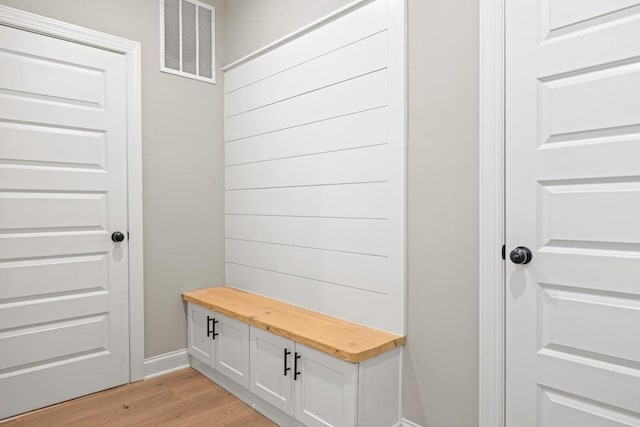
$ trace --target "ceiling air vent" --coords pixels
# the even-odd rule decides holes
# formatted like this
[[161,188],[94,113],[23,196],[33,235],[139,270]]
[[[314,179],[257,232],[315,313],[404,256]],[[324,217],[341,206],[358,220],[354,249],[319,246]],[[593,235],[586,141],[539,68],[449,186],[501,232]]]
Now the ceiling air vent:
[[160,0],[160,9],[161,71],[208,82],[215,83],[215,8],[209,5],[196,0]]

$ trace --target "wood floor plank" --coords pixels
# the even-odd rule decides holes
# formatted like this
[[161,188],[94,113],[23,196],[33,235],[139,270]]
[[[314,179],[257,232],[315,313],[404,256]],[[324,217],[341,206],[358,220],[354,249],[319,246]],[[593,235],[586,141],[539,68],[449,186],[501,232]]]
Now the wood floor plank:
[[198,426],[271,427],[276,425],[232,395],[194,370],[186,369],[163,376],[107,390],[37,411],[0,423],[0,427],[24,427],[28,426],[47,427],[86,427],[173,426]]

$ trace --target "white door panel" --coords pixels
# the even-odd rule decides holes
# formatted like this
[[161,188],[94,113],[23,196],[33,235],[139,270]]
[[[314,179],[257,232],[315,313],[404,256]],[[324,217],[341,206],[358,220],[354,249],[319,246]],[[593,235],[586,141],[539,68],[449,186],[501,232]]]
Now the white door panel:
[[[0,346],[13,349],[12,351],[0,353],[0,371],[7,369],[16,370],[16,367],[26,367],[35,363],[87,352],[105,351],[104,343],[107,338],[104,333],[109,329],[105,325],[108,320],[107,315],[100,314],[59,321],[50,321],[45,324],[22,329],[19,333],[0,335]],[[37,345],[34,349],[33,335],[37,335]]]
[[294,358],[295,342],[254,327],[250,328],[250,353],[251,362],[250,371],[250,391],[274,406],[291,416],[294,415],[293,395],[294,385],[293,356]]
[[0,157],[8,163],[14,162],[19,163],[73,167],[89,169],[104,169],[106,165],[106,134],[101,131],[96,132],[26,124],[0,121]]
[[[0,218],[0,231],[9,230],[16,231],[22,229],[34,230],[56,228],[78,228],[107,229],[107,202],[105,194],[91,194],[53,193],[39,194],[14,192],[7,194],[0,194],[0,203],[3,207],[3,214]],[[46,212],[46,217],[41,213]]]
[[638,94],[640,83],[640,43],[640,10],[638,1],[614,1],[538,0],[526,3],[507,0],[506,89],[506,253],[518,246],[527,246],[533,253],[533,261],[525,266],[506,261],[506,409],[507,427],[578,427],[640,426],[640,221],[640,104]]
[[188,340],[188,351],[190,355],[211,366],[215,366],[215,356],[214,351],[215,349],[212,337],[213,329],[212,330],[213,312],[194,304],[188,303],[188,329],[189,333]]
[[67,260],[69,256],[75,256],[79,254],[109,254],[113,245],[109,238],[109,233],[105,230],[100,231],[51,231],[5,234],[0,237],[0,259],[15,261],[23,259],[35,260],[36,258],[49,257],[58,261],[63,254]]
[[127,232],[126,62],[123,55],[0,25],[0,397],[0,418],[129,382],[128,242],[113,243],[110,238],[113,231]]
[[554,427],[581,426],[579,427],[635,427],[640,425],[640,418],[634,415],[627,414],[602,405],[570,395],[547,389],[540,389],[541,412],[544,414],[541,425],[545,426]]
[[334,357],[309,348],[300,344],[296,344],[296,354],[299,358],[297,364],[299,375],[295,384],[295,418],[311,427],[348,427],[356,425],[357,398],[357,377],[358,365],[343,361]]
[[215,338],[215,369],[227,376],[244,387],[249,389],[249,325],[245,323],[214,312],[216,337]]
[[[38,295],[47,295],[73,292],[86,292],[100,290],[106,290],[108,285],[108,261],[105,254],[41,259],[21,261],[8,261],[0,264],[0,281],[3,285],[3,297],[9,299],[18,299]],[[69,277],[76,277],[72,282]],[[50,291],[55,288],[55,293]],[[47,280],[43,281],[44,276]]]
[[4,188],[10,188],[14,191],[31,191],[35,188],[43,192],[83,192],[86,194],[100,194],[108,191],[111,183],[109,174],[102,170],[89,171],[75,170],[71,168],[58,167],[5,164],[7,165],[0,165],[0,182],[2,182]]
[[548,5],[543,20],[548,20],[550,29],[554,30],[587,20],[597,18],[605,18],[609,15],[614,13],[623,11],[628,8],[639,4],[638,0],[549,0],[545,3]]
[[5,93],[20,96],[31,96],[37,99],[82,106],[100,108],[104,107],[104,75],[101,71],[77,65],[67,64],[48,58],[28,56],[22,52],[10,51],[0,51],[0,90]]

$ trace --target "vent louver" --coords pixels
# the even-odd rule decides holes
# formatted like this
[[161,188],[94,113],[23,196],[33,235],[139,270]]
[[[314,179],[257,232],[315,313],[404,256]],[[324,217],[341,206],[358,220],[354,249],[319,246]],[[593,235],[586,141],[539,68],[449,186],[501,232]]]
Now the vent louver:
[[209,82],[215,84],[215,9],[211,6],[196,0],[160,0],[161,58],[161,71]]

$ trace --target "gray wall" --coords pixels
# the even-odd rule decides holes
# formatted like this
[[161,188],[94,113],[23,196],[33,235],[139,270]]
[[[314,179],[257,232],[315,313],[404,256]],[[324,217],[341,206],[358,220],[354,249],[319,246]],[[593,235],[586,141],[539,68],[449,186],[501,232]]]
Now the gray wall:
[[[464,427],[477,425],[478,401],[477,255],[478,239],[477,185],[478,177],[478,74],[478,4],[471,0],[408,0],[409,26],[408,295],[408,336],[403,383],[403,417],[427,427]],[[186,347],[185,311],[180,301],[181,291],[222,283],[224,276],[224,193],[222,84],[215,86],[158,72],[158,0],[0,0],[4,4],[141,42],[143,47],[143,144],[145,263],[145,354],[149,357]],[[347,3],[352,0],[214,0],[217,17],[217,60],[219,65],[239,58]]]
[[351,0],[227,0],[227,21],[228,35],[233,37],[227,37],[225,65],[246,55],[316,20],[353,1]]
[[[145,356],[150,357],[186,347],[186,317],[180,296],[183,291],[220,283],[224,280],[224,194],[223,105],[222,84],[214,85],[159,72],[159,2],[155,0],[0,0],[3,4],[140,42],[142,46],[142,86],[144,219],[145,327]],[[225,0],[208,1],[217,7],[217,64],[223,62]],[[218,82],[223,76],[218,72]]]
[[408,165],[408,343],[404,364],[403,385],[404,417],[428,427],[457,427],[476,426],[478,422],[478,137],[478,2],[471,0],[409,0],[409,132]]
[[[478,424],[478,212],[477,208],[478,196],[478,3],[471,0],[408,0],[409,44],[408,235],[408,337],[403,377],[403,417],[426,427],[470,427]],[[227,0],[227,62],[231,62],[352,1],[348,0],[317,1],[305,0]]]

